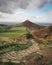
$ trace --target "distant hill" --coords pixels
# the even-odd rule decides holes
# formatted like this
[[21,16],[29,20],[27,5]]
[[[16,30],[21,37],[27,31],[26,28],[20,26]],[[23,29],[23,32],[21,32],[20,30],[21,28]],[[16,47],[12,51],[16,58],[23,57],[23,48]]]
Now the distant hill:
[[8,26],[5,24],[0,24],[0,26]]
[[52,26],[52,23],[47,23],[41,22],[43,23],[36,23],[42,26]]
[[22,25],[31,30],[40,29],[44,28],[46,26],[42,26],[31,22],[32,21],[27,20],[25,21],[21,24],[24,24]]

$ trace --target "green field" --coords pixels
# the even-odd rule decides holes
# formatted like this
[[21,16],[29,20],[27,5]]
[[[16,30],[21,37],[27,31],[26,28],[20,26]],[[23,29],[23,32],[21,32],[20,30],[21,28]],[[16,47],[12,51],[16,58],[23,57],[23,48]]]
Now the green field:
[[0,36],[3,37],[7,37],[14,38],[18,36],[22,35],[26,33],[26,31],[16,31],[14,32],[6,32],[0,33]]
[[[9,52],[12,51],[17,51],[21,50],[26,49],[32,45],[32,43],[30,41],[26,43],[27,42],[22,43],[24,42],[20,42],[23,44],[19,44],[19,42],[14,42],[16,43],[12,42],[10,44],[10,41],[5,42],[7,41],[1,41],[0,39],[0,54],[3,53]],[[9,27],[11,26],[7,27],[9,26],[5,27],[7,26],[3,27],[1,25],[0,29],[1,33],[0,31],[0,38],[3,37],[15,38],[27,33],[26,27],[20,26],[16,27],[16,26]],[[29,37],[29,36],[28,35],[28,37]],[[25,43],[27,44],[24,44]]]
[[11,28],[10,31],[4,32],[0,32],[0,37],[7,37],[14,38],[22,35],[28,32],[26,31],[25,27],[17,27],[15,28]]

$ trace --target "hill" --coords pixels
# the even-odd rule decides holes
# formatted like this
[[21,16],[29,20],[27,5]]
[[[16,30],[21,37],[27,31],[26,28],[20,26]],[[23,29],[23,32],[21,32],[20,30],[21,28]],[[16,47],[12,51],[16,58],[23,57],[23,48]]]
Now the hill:
[[39,25],[32,22],[28,20],[25,21],[21,24],[24,24],[22,25],[31,30],[35,30],[33,29],[37,30],[35,29],[41,29],[45,27],[40,25]]
[[33,35],[39,38],[48,38],[52,37],[52,26],[48,26],[40,30],[36,30],[38,31],[32,33]]

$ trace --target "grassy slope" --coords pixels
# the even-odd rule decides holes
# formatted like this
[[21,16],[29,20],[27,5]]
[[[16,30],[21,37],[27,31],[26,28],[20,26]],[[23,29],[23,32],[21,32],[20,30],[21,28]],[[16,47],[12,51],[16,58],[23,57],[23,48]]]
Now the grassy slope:
[[[4,53],[15,50],[16,51],[17,49],[17,51],[25,49],[31,46],[32,44],[33,43],[29,42],[26,44],[25,45],[22,41],[21,43],[23,44],[15,43],[11,43],[11,44],[8,42],[6,42],[0,41],[0,54],[3,53]],[[25,27],[17,26],[12,26],[9,30],[4,32],[0,32],[0,37],[4,37],[15,38],[16,37],[24,34],[27,33],[26,28]],[[4,27],[4,29],[5,29],[5,28]],[[0,28],[0,30],[1,30],[1,29]]]
[[14,38],[21,35],[25,34],[27,32],[25,28],[23,27],[13,27],[15,28],[11,28],[11,30],[7,32],[4,32],[0,33],[0,36],[3,37],[7,37]]
[[31,45],[32,47],[32,42],[28,41],[30,42],[25,43],[27,44],[21,43],[23,44],[15,43],[4,42],[0,42],[1,43],[0,46],[0,54],[5,53],[12,51],[17,51],[26,49],[30,47]]

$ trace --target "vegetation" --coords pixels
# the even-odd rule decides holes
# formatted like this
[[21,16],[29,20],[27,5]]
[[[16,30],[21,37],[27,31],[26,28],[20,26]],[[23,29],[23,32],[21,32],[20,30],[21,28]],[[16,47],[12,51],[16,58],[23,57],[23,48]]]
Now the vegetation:
[[15,38],[16,37],[24,34],[28,32],[26,31],[25,27],[13,27],[7,26],[9,27],[1,27],[0,32],[0,36],[2,37],[6,37]]
[[26,35],[27,39],[33,38],[32,34],[28,33]]
[[4,25],[0,25],[0,33],[10,31],[11,26]]
[[52,40],[48,40],[47,44],[52,44]]
[[[15,63],[9,62],[0,62],[1,65],[17,65]],[[18,65],[20,65],[19,63]]]
[[12,51],[17,51],[21,50],[26,49],[32,45],[32,41],[31,43],[30,41],[25,44],[23,42],[22,44],[16,43],[11,43],[3,41],[1,42],[0,43],[0,54]]
[[21,31],[23,30],[20,31],[19,29],[19,31],[7,32],[0,33],[0,36],[3,37],[7,37],[14,38],[18,36],[22,35],[26,33],[26,31]]
[[52,65],[52,61],[48,61],[47,64],[48,65]]
[[[7,26],[7,25],[0,25],[0,38],[2,39],[0,40],[0,55],[13,51],[16,51],[16,54],[17,52],[28,48],[31,52],[34,48],[32,48],[32,50],[29,49],[30,46],[32,46],[32,42],[28,40],[33,38],[32,34],[30,34],[31,29],[38,29],[39,28],[39,25],[38,28],[37,28],[37,24],[35,28],[34,27],[32,23],[30,23],[30,25],[29,24],[27,25],[27,24],[25,24],[26,27],[23,26],[20,24],[19,25],[11,25],[11,26]],[[50,61],[49,58],[48,61],[47,61],[46,55],[43,56],[43,52],[42,55],[41,54],[38,54],[39,53],[39,50],[37,50],[37,54],[35,50],[33,53],[29,53],[30,55],[26,56],[22,58],[22,61],[23,61],[23,59],[27,60],[27,64],[24,63],[22,62],[20,62],[19,64],[14,64],[14,63],[11,63],[11,60],[10,59],[8,59],[9,60],[9,62],[3,63],[0,62],[0,65],[52,65],[52,61]],[[46,48],[49,48],[52,49],[52,40],[49,39],[49,40],[47,39],[47,40],[42,39],[39,37],[39,35],[37,36],[39,40],[39,38],[42,40],[38,42],[41,51],[43,51],[46,50]],[[25,34],[25,37],[22,37],[22,41],[18,41],[18,40],[20,37],[18,38],[18,36],[21,36],[22,35],[23,36],[23,34]],[[48,29],[46,28],[46,30],[44,31],[44,30],[40,31],[41,32],[43,31],[43,34],[45,32],[45,34],[46,34],[46,32],[48,33],[48,31],[46,31]],[[6,41],[5,39],[4,39],[5,41],[3,41],[3,38],[5,38],[6,37],[7,40],[9,38],[9,40]],[[10,40],[12,40],[15,39],[16,42],[12,41],[10,42]],[[38,33],[40,34],[42,34],[42,33],[37,32],[37,35]],[[36,37],[36,34],[33,35]],[[47,34],[45,39],[47,38]],[[35,43],[36,43],[35,39],[34,39]],[[51,53],[49,52],[51,57]],[[31,62],[35,64],[31,64]],[[51,36],[51,35],[48,35],[48,36]],[[25,41],[23,40],[25,38]],[[28,61],[30,64],[28,64]],[[44,38],[44,36],[42,36]],[[51,33],[51,30],[50,30]],[[17,40],[16,39],[17,38]],[[35,49],[37,49],[35,48]],[[44,49],[42,50],[42,49]],[[26,50],[25,51],[26,52]],[[48,57],[50,57],[48,56]],[[32,24],[32,25],[31,25]],[[30,25],[31,25],[31,26]],[[32,27],[33,27],[33,28]],[[41,28],[41,27],[40,27]],[[50,33],[49,34],[50,34]],[[1,38],[2,37],[2,38]],[[49,37],[48,38],[49,38]],[[26,39],[27,38],[27,39]],[[21,40],[21,39],[20,40]],[[32,40],[33,41],[33,40]],[[17,42],[18,41],[18,42]],[[28,41],[28,42],[27,41]],[[49,50],[48,50],[49,51]],[[50,50],[51,51],[51,50]],[[44,56],[45,56],[45,57]],[[2,58],[1,58],[2,59]],[[12,59],[13,60],[13,59]],[[16,59],[15,59],[16,60]],[[28,60],[27,59],[28,59]],[[21,61],[21,60],[20,60]]]
[[48,48],[52,48],[52,40],[48,40],[47,42],[39,41],[39,45],[41,49]]
[[[29,65],[22,62],[21,63],[17,63],[16,64],[11,62],[0,62],[1,65]],[[42,64],[42,65],[52,65],[52,61],[48,61],[48,62],[46,62],[45,64]],[[40,63],[39,64],[36,62],[36,64],[35,65],[40,65]],[[35,61],[34,61],[35,62]],[[34,65],[34,64],[33,65]]]

